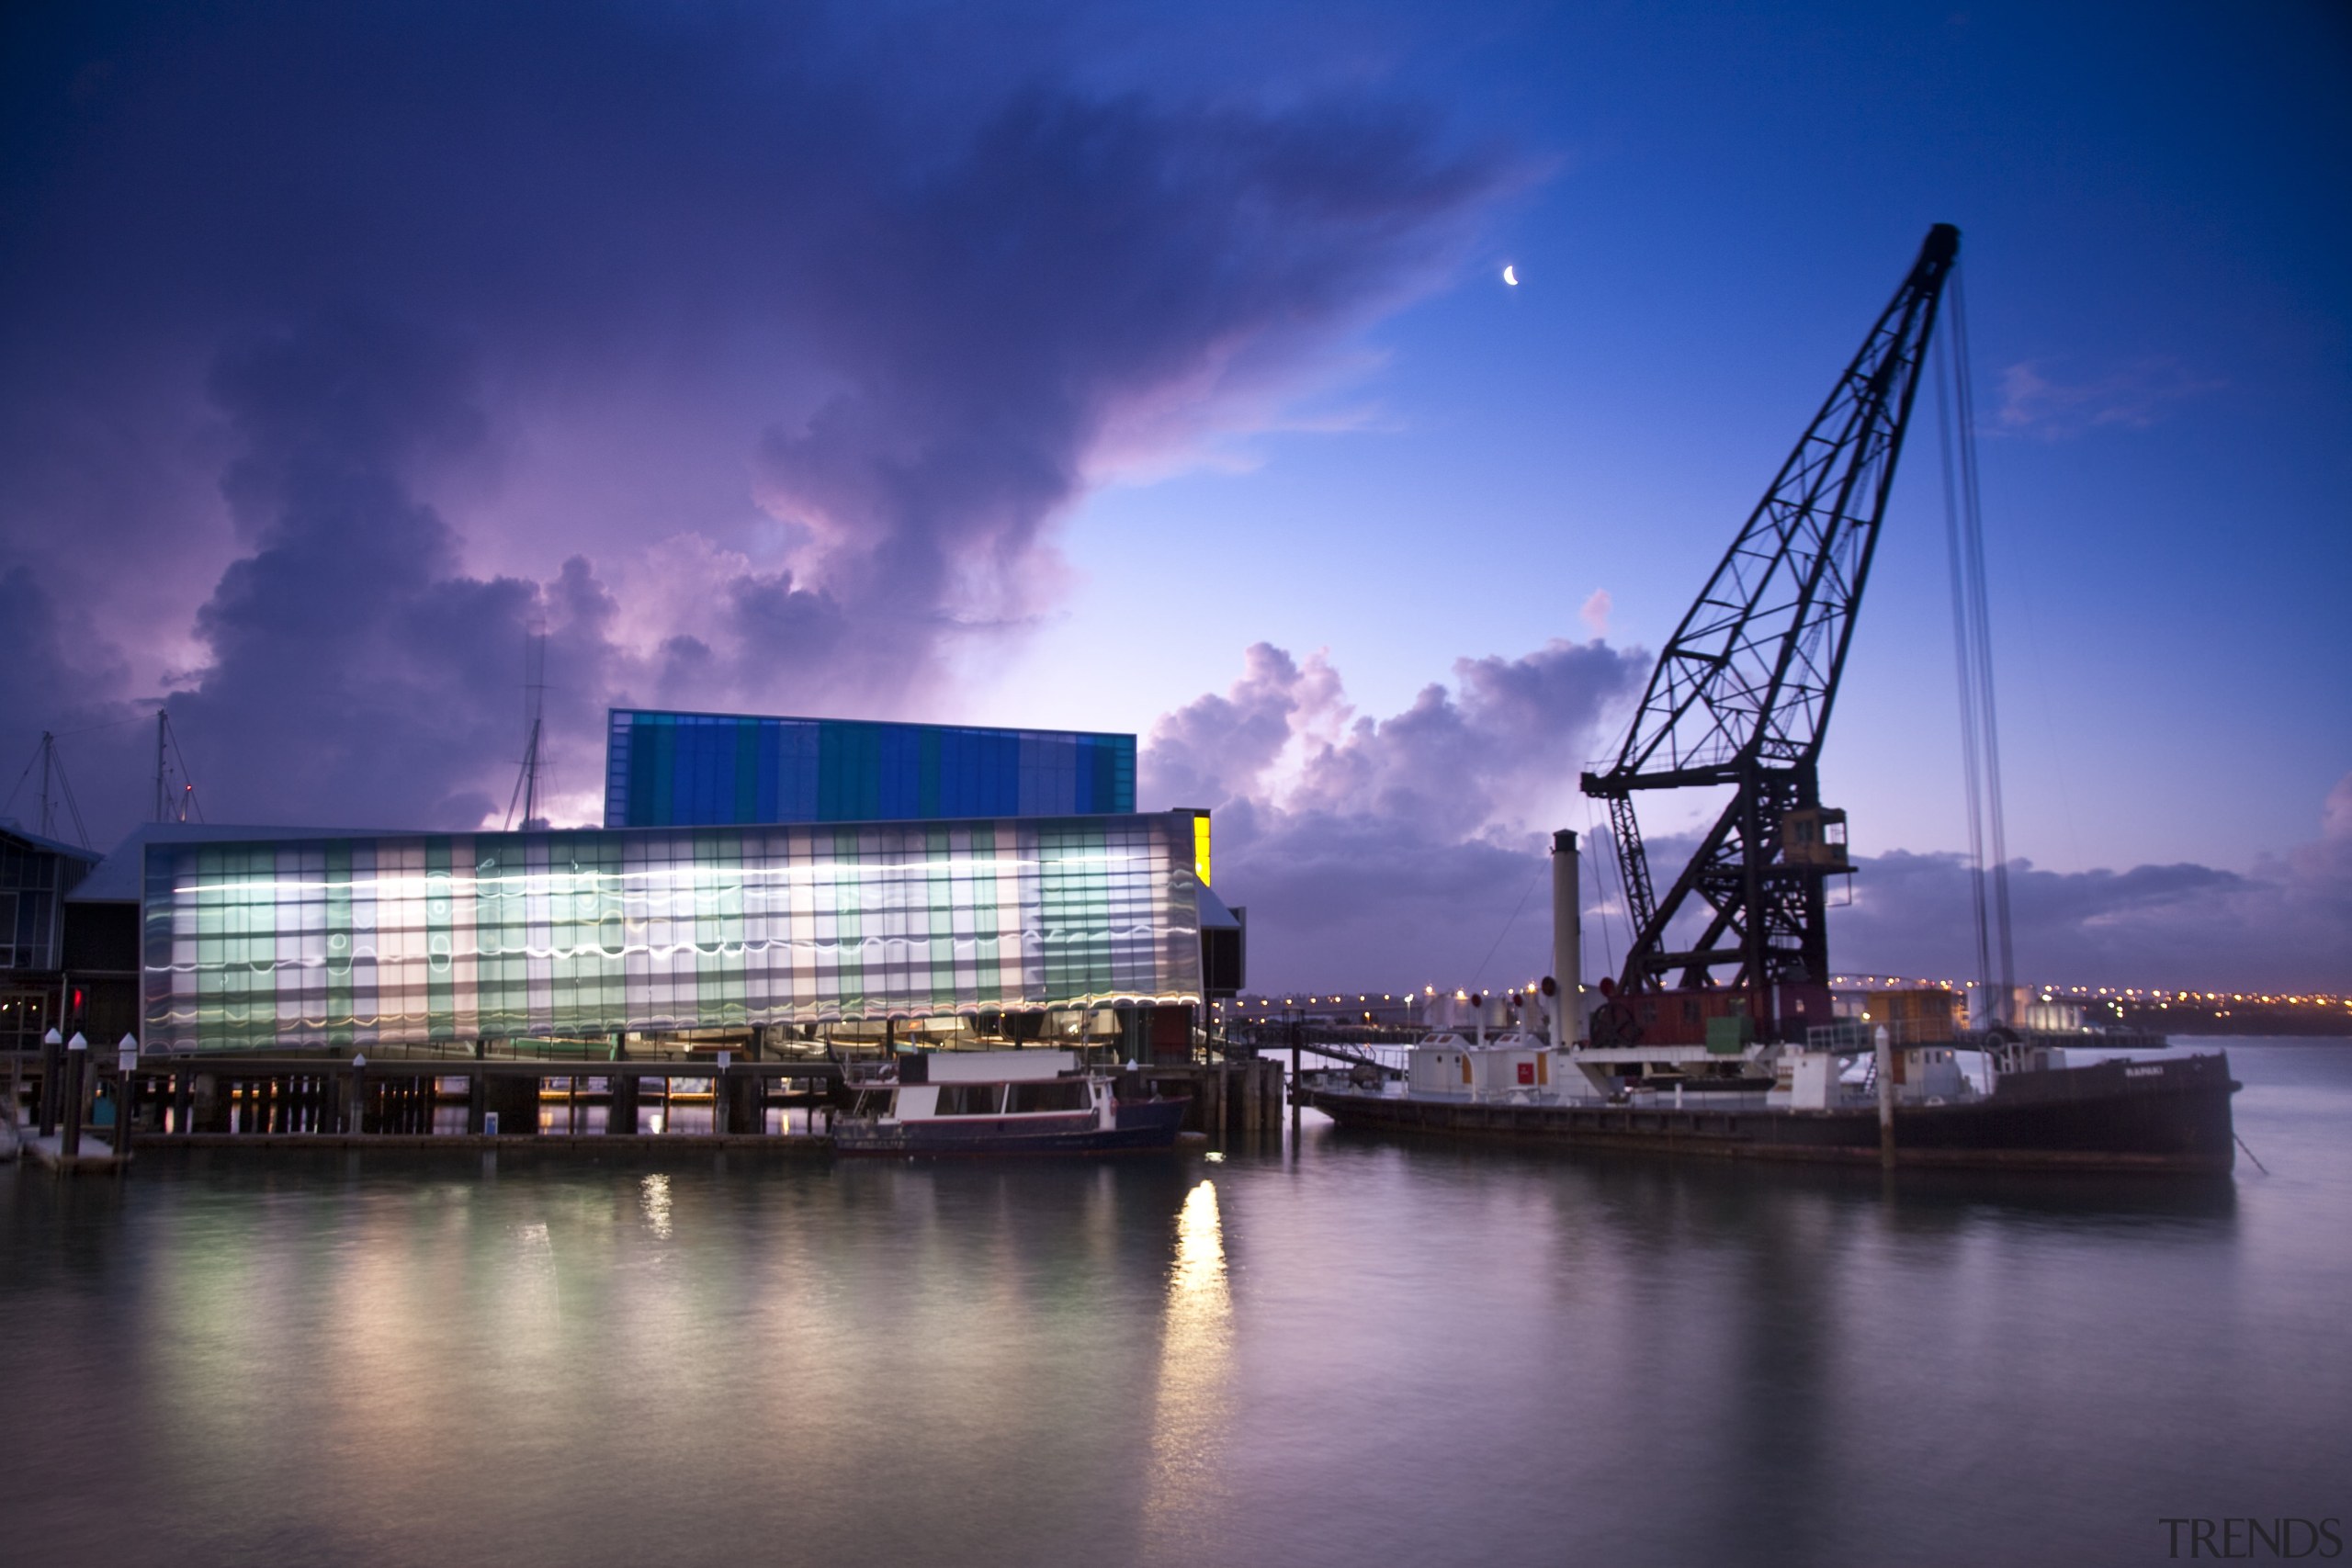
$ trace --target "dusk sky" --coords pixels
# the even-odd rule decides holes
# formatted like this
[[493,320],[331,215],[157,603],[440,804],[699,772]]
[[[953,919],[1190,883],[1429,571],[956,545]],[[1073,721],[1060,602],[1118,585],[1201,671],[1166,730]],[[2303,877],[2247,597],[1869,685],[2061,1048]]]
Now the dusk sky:
[[[617,705],[1135,731],[1145,739],[1141,805],[1216,809],[1219,891],[1252,909],[1254,980],[1274,987],[1509,983],[1541,967],[1544,836],[1599,823],[1575,776],[1612,750],[1651,660],[1937,221],[1958,224],[1970,321],[2022,976],[2057,983],[2352,988],[2352,21],[2341,6],[928,6],[466,5],[11,6],[0,37],[0,759],[9,783],[54,729],[93,841],[109,845],[148,809],[153,707],[165,698],[211,821],[461,829],[500,825],[519,759],[526,628],[545,623],[556,822],[600,819],[604,709]],[[1864,865],[1831,932],[1840,967],[1960,976],[1969,963],[1954,665],[1932,411],[1922,396],[1831,730],[1823,777]],[[1624,925],[1589,883],[1589,975],[1623,957]],[[1674,860],[1691,813],[1644,801],[1654,860]],[[36,818],[31,780],[0,815]]]

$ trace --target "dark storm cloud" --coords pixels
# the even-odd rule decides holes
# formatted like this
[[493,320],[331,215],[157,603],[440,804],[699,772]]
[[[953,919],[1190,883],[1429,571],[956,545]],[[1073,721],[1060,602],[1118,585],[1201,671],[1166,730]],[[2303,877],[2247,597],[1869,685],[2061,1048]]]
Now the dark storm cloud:
[[1080,90],[1051,43],[956,11],[526,5],[13,10],[1,72],[0,558],[50,604],[129,606],[64,660],[58,616],[20,620],[40,680],[2,715],[14,739],[50,708],[157,695],[175,669],[188,741],[206,751],[216,815],[413,821],[462,818],[501,793],[514,753],[521,626],[548,620],[553,704],[588,716],[563,763],[593,786],[604,701],[885,711],[951,671],[957,649],[1033,618],[1058,590],[1048,529],[1100,468],[1181,445],[1278,394],[1360,324],[1424,286],[1512,171],[1493,152],[1458,150],[1419,111],[1362,99],[1291,100],[1275,109],[1167,84],[1148,97]]
[[762,452],[770,502],[816,532],[825,583],[854,607],[896,602],[949,621],[1021,613],[1027,597],[1023,579],[1040,527],[1074,492],[1104,426],[1158,393],[1203,398],[1306,348],[1364,299],[1389,289],[1399,264],[1425,252],[1433,225],[1487,180],[1476,166],[1432,161],[1419,125],[1353,110],[1303,111],[1278,119],[1223,111],[1170,113],[1131,97],[1103,104],[1032,89],[978,129],[964,156],[860,212],[865,245],[830,286],[845,309],[815,325],[816,343],[850,382],[797,428],[771,430]]
[[[2320,837],[2241,874],[2186,863],[2063,874],[2013,862],[2009,877],[2015,948],[2021,982],[2121,987],[2352,991],[2352,775],[2336,784],[2322,814]],[[1972,881],[1961,857],[1895,852],[1862,861],[1854,907],[1833,915],[1832,936],[1842,969],[1965,979],[1973,973]]]
[[1264,643],[1250,649],[1244,675],[1224,694],[1208,694],[1159,721],[1141,761],[1145,803],[1213,807],[1218,889],[1251,910],[1253,978],[1261,985],[1391,990],[1402,986],[1521,983],[1549,968],[1548,832],[1586,820],[1575,786],[1577,761],[1593,753],[1614,712],[1636,694],[1650,660],[1640,650],[1618,650],[1598,642],[1555,642],[1526,657],[1457,660],[1453,686],[1427,686],[1404,712],[1383,719],[1353,713],[1336,672],[1317,656],[1303,662]]
[[510,579],[478,581],[458,570],[458,542],[447,522],[411,492],[403,477],[421,463],[465,457],[483,437],[470,367],[462,354],[413,326],[347,315],[239,344],[221,355],[213,392],[243,449],[221,480],[240,533],[254,547],[227,569],[196,618],[212,659],[197,687],[172,701],[195,767],[216,800],[258,801],[270,818],[298,821],[324,810],[341,822],[391,826],[470,823],[491,808],[478,784],[481,758],[514,753],[517,650],[538,596],[535,585]]

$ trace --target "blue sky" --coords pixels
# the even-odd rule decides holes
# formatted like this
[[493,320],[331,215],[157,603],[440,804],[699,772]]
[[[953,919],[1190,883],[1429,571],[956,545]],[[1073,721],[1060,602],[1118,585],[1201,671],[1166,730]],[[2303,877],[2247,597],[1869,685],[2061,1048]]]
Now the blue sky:
[[[2026,967],[2059,981],[2352,986],[2351,351],[2346,330],[2351,26],[2336,7],[1443,6],[671,7],[603,5],[12,8],[0,60],[0,574],[11,591],[0,749],[61,732],[97,839],[135,818],[146,788],[141,716],[168,697],[213,818],[461,828],[497,818],[514,773],[522,630],[547,624],[560,815],[593,820],[606,703],[1078,726],[1145,735],[1147,804],[1216,807],[1237,897],[1265,911],[1264,979],[1348,986],[1535,961],[1541,939],[1512,916],[1545,829],[1589,824],[1574,771],[1611,749],[1641,674],[1936,220],[1963,230],[2013,853],[2041,867]],[[1923,426],[1907,452],[1824,765],[1870,874],[1838,940],[1855,964],[1953,972],[1959,760],[1935,450]]]
[[[1804,23],[1710,10],[1662,24],[1650,7],[1606,18],[1542,15],[1403,75],[1447,82],[1503,132],[1557,159],[1553,172],[1502,211],[1448,287],[1368,333],[1378,364],[1330,401],[1365,417],[1361,432],[1257,436],[1247,474],[1202,473],[1091,499],[1071,521],[1069,548],[1095,585],[1139,575],[1161,529],[1199,537],[1208,589],[1191,600],[1197,646],[1272,636],[1297,652],[1326,646],[1367,711],[1392,713],[1460,654],[1522,650],[1586,632],[1573,612],[1597,588],[1612,595],[1611,639],[1659,645],[1936,220],[1961,224],[1972,318],[2015,846],[2064,869],[2194,857],[2236,867],[2312,837],[2326,792],[2352,763],[2352,636],[2337,605],[2352,563],[2352,403],[2346,378],[2344,171],[2345,33],[2280,10],[2259,37],[2207,10],[2135,11],[2136,37],[2119,37],[2110,17],[1973,6],[1964,16],[1861,6]],[[1940,506],[1932,442],[1910,449],[1838,718],[1829,776],[1856,807],[1860,842],[1928,851],[1962,842]],[[1020,688],[1067,686],[1076,710],[1108,716],[1143,683],[1174,700],[1191,670],[1137,658],[1113,672],[1067,653],[1115,637],[1116,594],[1080,595],[1066,637],[1041,638]]]

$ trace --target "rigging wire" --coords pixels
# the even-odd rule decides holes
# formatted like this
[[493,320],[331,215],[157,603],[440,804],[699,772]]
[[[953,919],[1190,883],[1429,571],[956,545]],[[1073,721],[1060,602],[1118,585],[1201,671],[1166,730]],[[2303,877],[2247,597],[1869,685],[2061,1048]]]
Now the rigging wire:
[[[193,778],[178,742],[176,728],[170,723],[167,705],[158,709],[159,735],[158,821],[166,819],[164,813],[176,812],[176,820],[185,823],[192,811],[199,823],[206,820]],[[162,764],[166,748],[171,762],[175,766],[182,787],[175,797],[166,797],[163,787],[168,773]]]
[[1545,869],[1545,863],[1539,860],[1535,876],[1530,880],[1520,899],[1475,973],[1469,987],[1475,991],[1483,978],[1484,972],[1522,911],[1536,885],[1541,879]]
[[1951,281],[1951,329],[1945,355],[1950,375],[1936,378],[1949,565],[1951,573],[1956,659],[1962,707],[1962,735],[1979,977],[1996,1021],[2008,1024],[2015,968],[1987,584],[1964,291],[1961,271],[1955,266]]
[[61,756],[56,756],[56,764],[59,782],[69,814],[74,824],[78,842],[85,849],[90,847],[89,836]]
[[146,716],[135,714],[128,717],[85,726],[71,730],[51,732],[55,739],[68,739],[99,732],[129,725],[145,722]]
[[[1595,856],[1597,880],[1600,886],[1601,900],[1598,907],[1604,942],[1604,953],[1607,963],[1603,975],[1613,976],[1616,972],[1612,939],[1607,910],[1611,896],[1607,885],[1607,858]],[[1586,801],[1588,816],[1588,840],[1597,840],[1600,830],[1597,824],[1597,808],[1589,795]]]
[[55,837],[54,815],[49,792],[50,773],[53,771],[66,807],[80,843],[85,849],[89,847],[89,837],[53,733],[44,732],[37,758],[43,769],[40,833],[45,837]]
[[13,807],[17,796],[21,791],[33,768],[41,759],[43,747],[37,744],[34,752],[4,802],[0,802],[0,813]]
[[1964,286],[1958,268],[1954,268],[1953,290],[1960,446],[1972,550],[1971,568],[1976,585],[1976,644],[1984,717],[1984,736],[1999,976],[2005,1009],[2016,985],[2001,763],[1975,433],[1975,420]]
[[1952,428],[1951,353],[1945,340],[1939,340],[1935,349],[1941,363],[1935,381],[1948,564],[1951,586],[1954,653],[1959,701],[1960,732],[1977,979],[1980,996],[1991,1002],[1992,990],[1978,717],[1970,653],[1968,595]]
[[544,623],[536,621],[526,628],[524,673],[526,747],[502,830],[513,829],[517,804],[521,806],[523,827],[527,832],[540,815],[541,746],[543,732],[544,665],[547,637]]

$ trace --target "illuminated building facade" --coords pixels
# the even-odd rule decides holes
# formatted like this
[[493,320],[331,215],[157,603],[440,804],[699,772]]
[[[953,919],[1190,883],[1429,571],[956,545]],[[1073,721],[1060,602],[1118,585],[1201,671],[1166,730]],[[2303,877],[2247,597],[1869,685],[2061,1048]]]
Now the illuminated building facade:
[[1129,735],[613,709],[609,715],[605,825],[608,828],[702,826],[1124,814],[1136,810],[1136,739]]
[[307,837],[145,843],[141,910],[143,1038],[149,1049],[232,1050],[559,1038],[607,1039],[618,1033],[1136,1005],[1190,1010],[1202,996],[1202,899],[1192,813],[716,828],[555,830],[482,834]]

